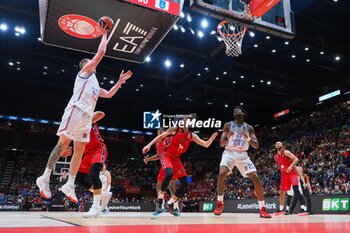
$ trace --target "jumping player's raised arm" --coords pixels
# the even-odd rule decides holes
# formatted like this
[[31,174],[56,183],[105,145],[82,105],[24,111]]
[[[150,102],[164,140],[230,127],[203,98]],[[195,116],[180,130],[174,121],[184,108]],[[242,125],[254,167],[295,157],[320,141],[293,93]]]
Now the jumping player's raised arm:
[[229,123],[225,123],[222,134],[221,133],[220,143],[220,147],[226,147],[228,143],[228,139],[229,127]]
[[257,138],[255,132],[254,128],[251,126],[249,126],[249,135],[245,132],[243,132],[243,136],[247,141],[249,144],[250,145],[255,149],[259,149],[259,143]]
[[103,118],[105,117],[105,113],[101,111],[97,111],[93,113],[92,122],[93,124],[99,121]]
[[112,98],[116,93],[118,91],[122,84],[126,82],[133,74],[130,70],[125,73],[124,74],[124,70],[122,70],[120,74],[118,82],[108,91],[106,89],[100,88],[100,90],[99,97],[106,98]]
[[91,71],[95,70],[98,64],[99,64],[106,52],[108,40],[107,39],[107,32],[105,29],[101,29],[102,31],[102,38],[98,48],[97,52],[93,58],[92,60],[88,60],[85,66],[81,69],[80,74],[81,76],[85,77],[89,75]]
[[173,127],[166,130],[166,131],[160,134],[156,137],[149,143],[144,147],[142,151],[144,155],[145,154],[150,150],[150,149],[152,145],[159,141],[160,141],[166,137],[170,136],[176,133],[177,128]]
[[292,153],[288,150],[285,150],[284,153],[285,156],[292,160],[292,162],[288,168],[287,167],[286,173],[290,173],[295,165],[299,162],[299,159]]
[[197,144],[202,146],[206,148],[208,148],[212,143],[217,136],[219,134],[216,132],[212,134],[210,138],[206,141],[202,140],[199,136],[194,133],[192,133],[193,136],[192,141],[193,141]]

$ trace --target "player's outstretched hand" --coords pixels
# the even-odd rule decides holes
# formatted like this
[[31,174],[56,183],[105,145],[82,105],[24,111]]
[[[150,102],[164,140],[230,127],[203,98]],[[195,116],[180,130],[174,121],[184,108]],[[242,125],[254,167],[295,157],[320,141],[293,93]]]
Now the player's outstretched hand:
[[145,164],[148,164],[148,158],[145,156],[143,160]]
[[125,73],[124,74],[124,70],[122,70],[119,77],[119,82],[124,83],[130,78],[131,78],[133,74],[134,73],[130,71],[130,70]]
[[211,136],[206,142],[206,147],[209,147],[217,136],[218,134],[218,132],[214,132]]
[[144,147],[142,151],[144,155],[145,154],[148,152],[149,152],[150,148],[151,147],[147,145],[147,146]]
[[212,141],[218,136],[218,132],[214,132],[211,136],[209,140]]

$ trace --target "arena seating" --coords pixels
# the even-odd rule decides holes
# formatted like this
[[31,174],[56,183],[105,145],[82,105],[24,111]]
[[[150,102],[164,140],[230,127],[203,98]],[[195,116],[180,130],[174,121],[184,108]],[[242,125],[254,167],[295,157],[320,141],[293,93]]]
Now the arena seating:
[[[264,133],[259,136],[262,145],[259,150],[251,150],[250,155],[256,166],[264,187],[266,196],[271,197],[278,196],[280,174],[274,159],[273,143],[278,140],[286,141],[287,148],[299,157],[301,162],[299,163],[311,179],[313,195],[336,194],[350,194],[349,180],[350,176],[349,151],[350,139],[350,101],[337,104],[331,107],[326,107],[320,110],[299,115],[291,119],[278,122],[278,125],[271,125],[264,127]],[[44,169],[48,154],[36,152],[42,147],[47,151],[55,142],[54,130],[36,129],[32,132],[28,129],[20,131],[23,125],[6,127],[2,124],[0,135],[19,133],[24,141],[19,147],[20,151],[3,150],[0,159],[0,176],[3,171],[7,160],[15,160],[15,167],[10,186],[0,188],[0,202],[13,202],[28,203],[33,208],[44,208],[47,203],[42,201],[35,186],[35,179]],[[150,162],[147,166],[143,163],[141,154],[136,154],[134,148],[143,147],[138,143],[125,140],[119,142],[106,140],[110,153],[108,168],[112,172],[113,184],[113,202],[144,202],[153,201],[155,194],[154,187],[159,167],[159,162]],[[188,174],[192,176],[193,183],[191,183],[189,191],[183,200],[188,211],[196,211],[198,202],[202,200],[212,201],[216,199],[216,179],[222,150],[215,146],[210,150],[204,151],[198,147],[194,147],[191,153],[203,155],[184,158],[184,164]],[[242,199],[254,197],[253,184],[247,179],[243,179],[236,168],[228,178],[225,195],[225,199]],[[52,181],[52,189],[57,189],[59,177],[55,177]],[[82,200],[89,201],[91,196],[82,191]],[[13,142],[3,140],[1,143],[4,148]],[[130,187],[139,187],[138,191],[131,191]],[[206,157],[205,153],[216,156]]]

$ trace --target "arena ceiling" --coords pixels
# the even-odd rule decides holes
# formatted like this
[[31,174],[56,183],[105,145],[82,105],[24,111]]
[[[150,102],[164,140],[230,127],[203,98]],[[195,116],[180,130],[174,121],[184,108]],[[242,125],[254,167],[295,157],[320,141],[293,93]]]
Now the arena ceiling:
[[[216,28],[218,21],[193,12],[186,1],[184,11],[192,16],[191,22],[185,17],[180,19],[177,30],[173,29],[151,56],[149,61],[142,64],[136,64],[105,58],[98,68],[98,76],[101,86],[108,89],[116,82],[121,69],[134,71],[134,76],[112,100],[101,100],[97,108],[110,113],[109,123],[124,127],[142,128],[142,111],[160,109],[164,112],[196,112],[205,116],[210,116],[223,119],[229,119],[234,105],[243,105],[253,117],[254,122],[272,118],[272,113],[289,107],[294,108],[315,106],[318,96],[339,88],[347,92],[349,88],[349,76],[350,36],[346,29],[350,18],[350,2],[343,0],[310,0],[304,1],[292,0],[292,7],[296,15],[296,25],[297,35],[295,39],[289,41],[272,36],[268,37],[266,33],[254,32],[255,36],[246,35],[243,46],[243,55],[237,58],[228,58],[225,54],[225,46],[212,31]],[[40,35],[38,1],[13,0],[0,3],[1,93],[1,113],[50,119],[59,119],[71,94],[78,63],[86,54],[44,45],[38,40]],[[204,28],[201,22],[205,19],[209,25]],[[166,59],[172,63],[170,67],[165,66]],[[202,31],[204,36],[200,38],[197,31]]]

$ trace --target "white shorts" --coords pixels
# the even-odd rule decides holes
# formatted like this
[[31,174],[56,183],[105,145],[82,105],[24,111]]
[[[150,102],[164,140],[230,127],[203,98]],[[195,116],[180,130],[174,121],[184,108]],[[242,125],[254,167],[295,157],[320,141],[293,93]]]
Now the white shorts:
[[245,151],[244,153],[238,152],[229,152],[225,150],[223,153],[221,161],[220,166],[224,166],[228,167],[230,171],[236,166],[244,178],[248,177],[247,174],[254,172],[256,172],[256,168],[248,156],[248,155]]
[[92,121],[92,116],[81,110],[77,107],[73,105],[66,108],[60,125],[58,130],[57,133],[58,136],[62,135],[62,134],[74,141],[85,142],[89,142],[90,140],[90,133]]
[[[290,190],[287,191],[287,195],[292,196],[294,196],[294,193],[293,186],[291,186]],[[300,180],[300,178],[298,178],[298,185],[300,193],[303,195],[303,192]]]

